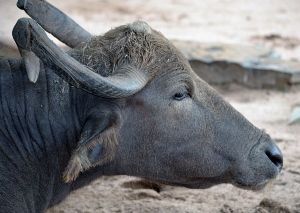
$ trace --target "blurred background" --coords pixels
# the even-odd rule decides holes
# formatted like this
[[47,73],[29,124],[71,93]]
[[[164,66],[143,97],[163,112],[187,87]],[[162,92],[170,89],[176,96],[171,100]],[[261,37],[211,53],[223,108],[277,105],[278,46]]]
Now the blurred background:
[[[125,0],[121,1],[113,0],[87,0],[83,1],[79,0],[66,1],[58,0],[49,0],[49,2],[59,8],[71,17],[91,33],[95,35],[101,34],[112,28],[138,20],[142,20],[148,22],[152,28],[162,32],[169,39],[189,40],[205,42],[216,42],[237,43],[260,44],[273,47],[280,52],[284,59],[293,60],[300,60],[300,0],[254,0],[250,1],[242,0],[203,0],[199,1],[189,0],[151,0],[147,1],[139,0]],[[12,29],[18,18],[26,16],[25,12],[20,10],[16,6],[16,0],[0,0],[0,42],[12,45],[14,44],[11,35]]]

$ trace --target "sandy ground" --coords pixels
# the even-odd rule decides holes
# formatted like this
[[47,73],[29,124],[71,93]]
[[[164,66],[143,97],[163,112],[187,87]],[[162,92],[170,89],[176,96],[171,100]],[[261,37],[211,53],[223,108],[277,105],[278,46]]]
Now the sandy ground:
[[[266,90],[253,90],[234,84],[221,86],[216,86],[217,90],[237,109],[256,125],[272,136],[282,150],[284,157],[284,168],[278,179],[268,188],[262,192],[252,192],[238,189],[230,185],[220,185],[204,190],[194,190],[182,188],[149,184],[132,177],[123,176],[119,177],[102,177],[90,185],[74,192],[62,203],[48,211],[48,213],[63,212],[203,212],[254,212],[258,213],[275,212],[300,212],[300,123],[288,126],[287,121],[294,106],[300,103],[300,86],[295,86],[286,91]],[[147,21],[152,27],[160,31],[167,37],[171,39],[192,40],[206,42],[217,42],[259,44],[272,47],[280,53],[284,59],[289,60],[300,61],[300,0],[263,0],[242,1],[234,0],[203,0],[199,1],[185,0],[167,0],[163,1],[155,0],[144,1],[132,0],[125,0],[121,3],[116,0],[101,0],[70,1],[48,0],[50,2],[63,10],[93,34],[100,34],[116,26],[139,20]],[[17,19],[25,15],[14,6],[16,2],[11,0],[0,0],[0,26],[0,42],[4,42],[9,45],[14,45],[11,35],[12,28]]]

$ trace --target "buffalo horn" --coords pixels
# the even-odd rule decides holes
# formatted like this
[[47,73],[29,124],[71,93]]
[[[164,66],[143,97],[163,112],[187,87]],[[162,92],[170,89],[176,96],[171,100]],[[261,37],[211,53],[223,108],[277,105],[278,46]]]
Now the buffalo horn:
[[46,31],[50,33],[59,40],[67,45],[72,48],[73,48],[82,42],[88,41],[92,36],[92,35],[75,22],[75,21],[55,7],[46,1],[44,0],[18,0],[17,5],[20,9],[24,10],[28,15],[38,22],[38,24],[42,26]]
[[47,36],[40,26],[32,19],[24,18],[18,20],[13,30],[13,36],[19,48],[34,52],[36,56],[40,58],[45,65],[49,67],[61,77],[69,83],[90,93],[99,96],[109,98],[120,98],[129,96],[141,90],[146,84],[149,78],[146,73],[134,68],[130,66],[124,66],[117,69],[112,76],[104,77],[94,72],[80,63],[57,47]]

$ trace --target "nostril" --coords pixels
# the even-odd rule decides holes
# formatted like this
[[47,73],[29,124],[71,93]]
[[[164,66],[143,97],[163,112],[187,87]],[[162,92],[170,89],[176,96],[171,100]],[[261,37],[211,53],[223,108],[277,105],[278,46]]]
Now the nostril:
[[273,147],[269,150],[268,150],[265,152],[268,157],[279,169],[280,170],[282,169],[283,165],[283,157],[280,151],[277,147],[276,145],[275,147]]

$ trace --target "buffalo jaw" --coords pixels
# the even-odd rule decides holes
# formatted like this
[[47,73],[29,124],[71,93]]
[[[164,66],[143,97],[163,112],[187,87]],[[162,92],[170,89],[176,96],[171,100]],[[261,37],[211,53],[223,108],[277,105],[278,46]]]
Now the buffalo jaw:
[[[126,118],[121,128],[120,141],[116,149],[116,161],[120,170],[118,174],[123,174],[137,176],[167,184],[176,185],[192,188],[204,188],[223,183],[230,183],[243,189],[258,190],[264,188],[270,181],[275,179],[281,171],[283,159],[280,150],[268,135],[255,127],[239,113],[214,90],[191,72],[189,79],[184,73],[183,77],[187,84],[175,86],[174,82],[180,80],[180,74],[174,77],[166,76],[154,81],[141,91],[128,99],[124,112]],[[189,91],[186,96],[177,94],[183,94]]]

